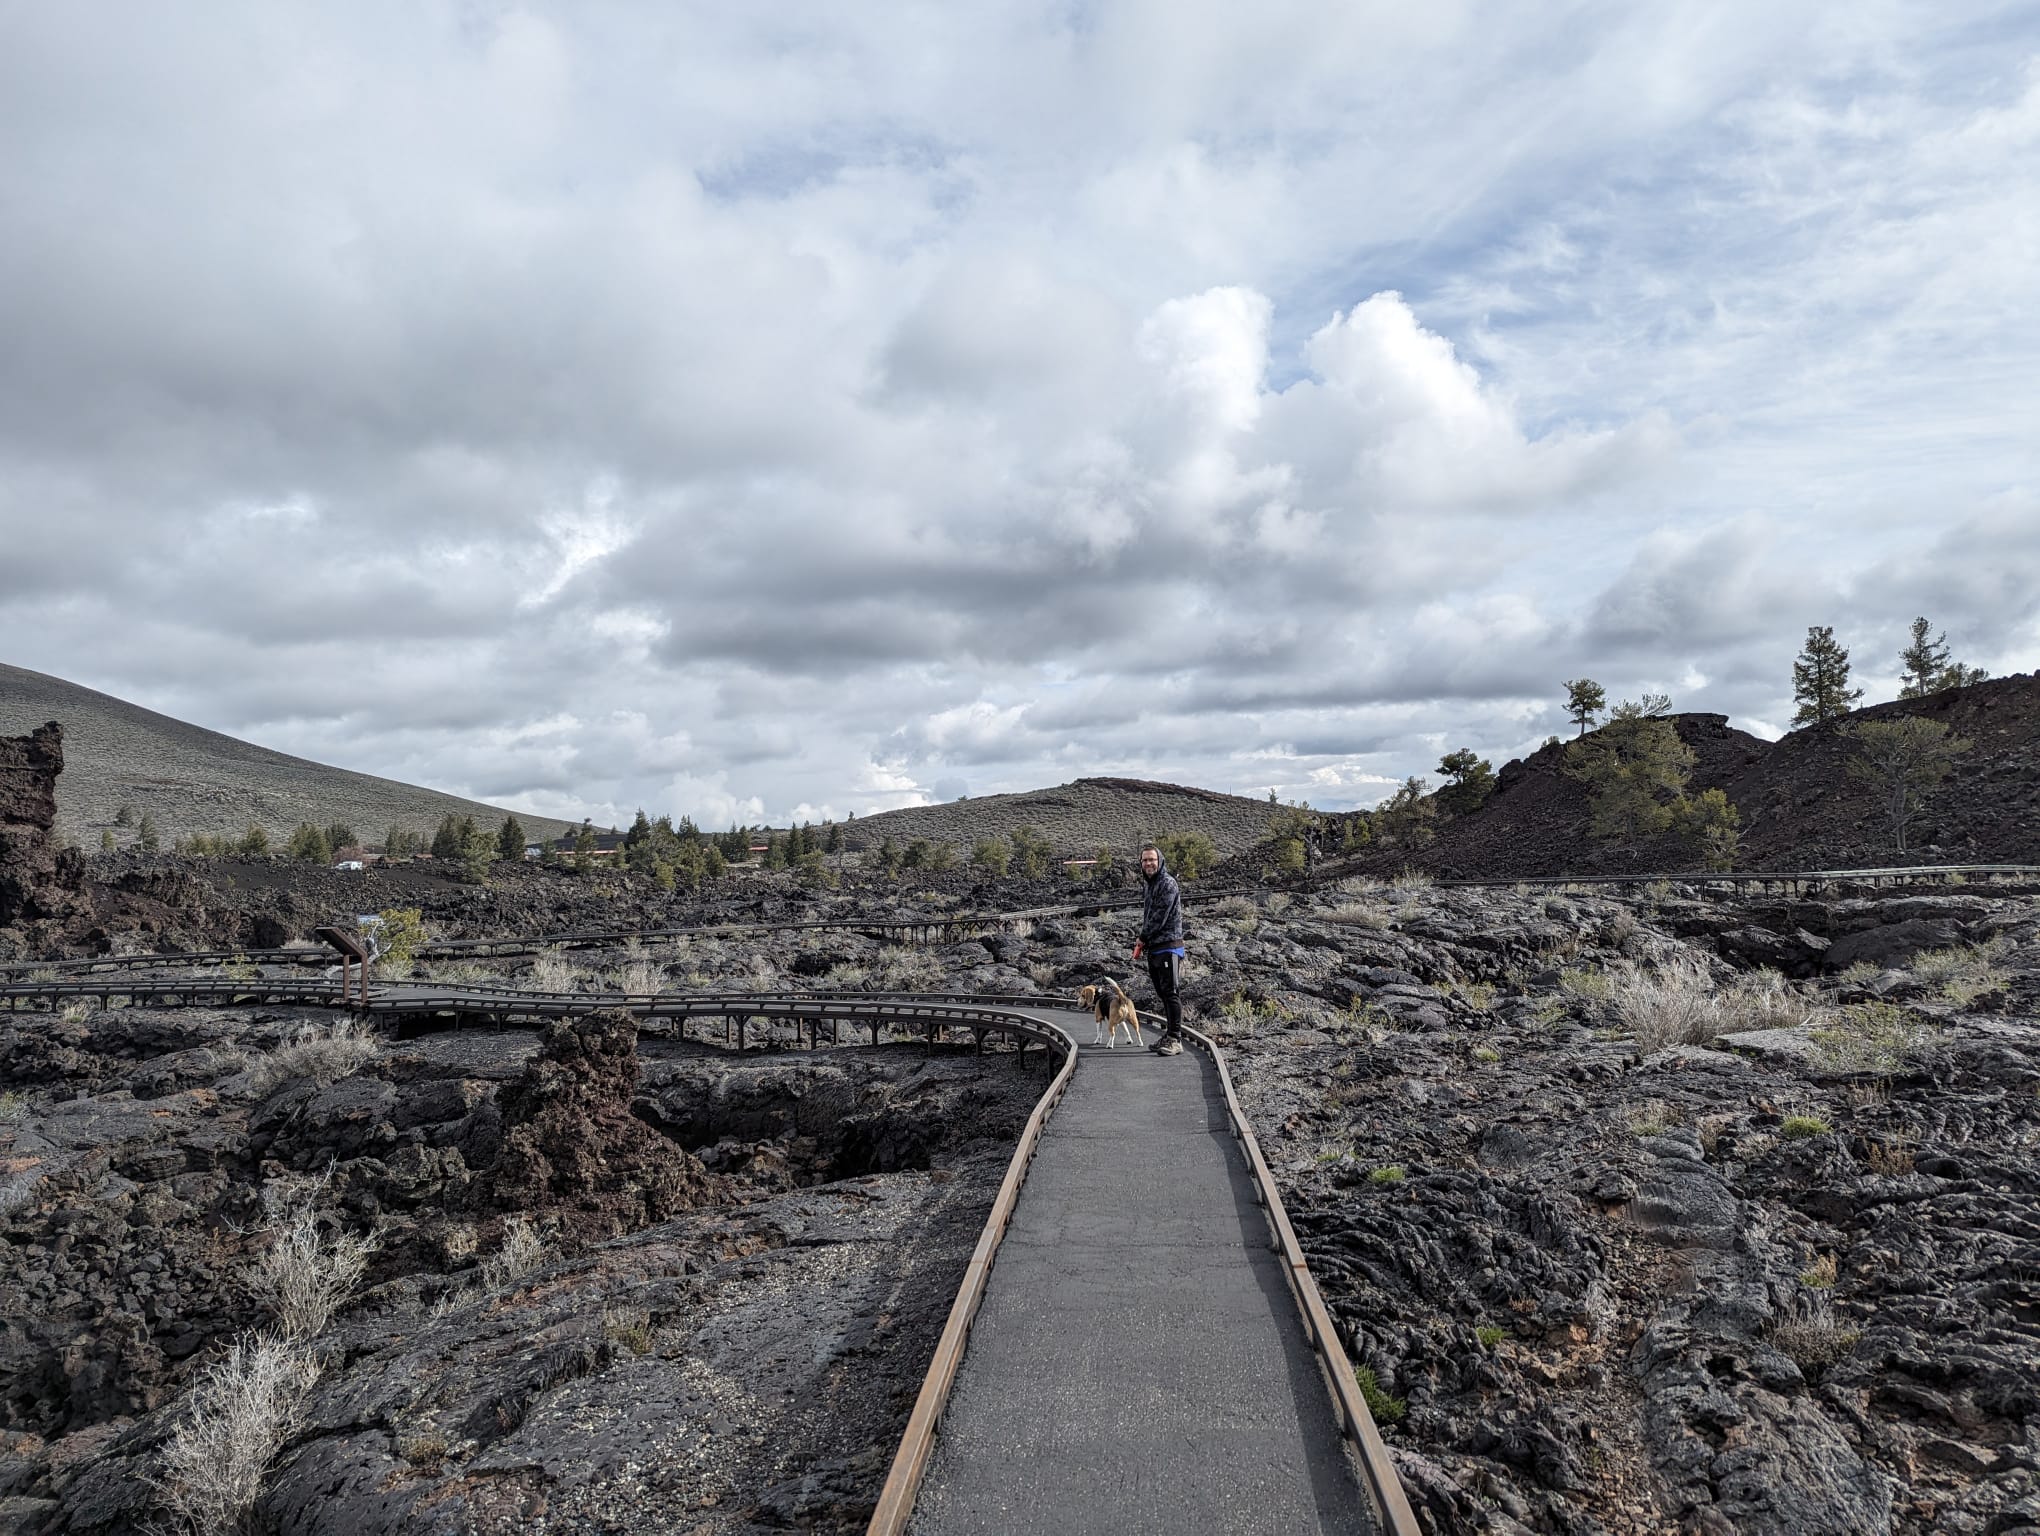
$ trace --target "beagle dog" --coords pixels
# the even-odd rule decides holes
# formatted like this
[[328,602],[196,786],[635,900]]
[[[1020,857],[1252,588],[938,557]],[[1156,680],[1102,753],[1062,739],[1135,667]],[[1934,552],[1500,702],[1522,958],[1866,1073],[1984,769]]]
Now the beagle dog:
[[1132,1000],[1115,981],[1102,977],[1097,983],[1079,988],[1078,999],[1093,1010],[1096,1026],[1093,1044],[1105,1043],[1112,1050],[1121,1027],[1125,1029],[1135,1043],[1145,1045],[1138,1014]]

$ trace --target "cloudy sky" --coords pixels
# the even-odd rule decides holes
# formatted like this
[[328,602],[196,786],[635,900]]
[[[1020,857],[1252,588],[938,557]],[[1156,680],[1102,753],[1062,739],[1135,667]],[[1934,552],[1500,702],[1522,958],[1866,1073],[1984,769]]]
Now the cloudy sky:
[[2040,664],[2040,5],[1692,0],[1635,3],[845,4],[101,4],[0,0],[0,657],[281,749],[546,813],[808,819],[1115,773],[1354,806],[1466,744],[1500,762],[1561,729],[1562,681],[1585,674],[1774,736],[1790,718],[1789,665],[1810,624],[1834,624],[1872,698],[1892,696],[1905,624],[1921,612],[1995,675]]

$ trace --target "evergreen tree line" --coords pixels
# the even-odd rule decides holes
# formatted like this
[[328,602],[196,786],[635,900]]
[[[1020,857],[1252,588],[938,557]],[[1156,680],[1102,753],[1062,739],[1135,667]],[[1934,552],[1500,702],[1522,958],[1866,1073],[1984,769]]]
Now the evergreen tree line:
[[[1652,693],[1608,707],[1605,689],[1591,678],[1566,681],[1566,712],[1577,728],[1576,739],[1564,749],[1563,771],[1586,787],[1590,800],[1590,835],[1627,844],[1670,832],[1681,834],[1709,869],[1732,869],[1739,853],[1741,813],[1720,788],[1688,793],[1696,756],[1669,720],[1670,696]],[[1931,792],[1952,772],[1955,758],[1972,747],[1940,722],[1913,716],[1838,725],[1864,695],[1850,684],[1850,659],[1829,626],[1809,626],[1806,644],[1792,666],[1797,726],[1840,726],[1855,748],[1843,771],[1877,800],[1895,851],[1906,851],[1909,831]],[[1466,748],[1444,755],[1438,767],[1447,783],[1433,796],[1424,778],[1411,777],[1375,811],[1324,819],[1330,851],[1354,851],[1367,845],[1420,846],[1431,839],[1439,816],[1467,815],[1480,808],[1494,788],[1493,766]],[[1951,658],[1945,634],[1936,635],[1928,618],[1917,617],[1901,655],[1901,700],[1985,681],[1985,670]],[[1301,855],[1288,854],[1277,862],[1301,868]],[[1278,831],[1278,856],[1287,853]]]

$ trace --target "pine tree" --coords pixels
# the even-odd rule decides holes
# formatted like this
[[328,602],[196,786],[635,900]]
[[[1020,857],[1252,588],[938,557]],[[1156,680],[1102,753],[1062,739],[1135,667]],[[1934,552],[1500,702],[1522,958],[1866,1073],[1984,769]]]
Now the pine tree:
[[1448,810],[1457,815],[1467,814],[1479,808],[1493,791],[1495,778],[1491,762],[1480,758],[1470,749],[1461,748],[1441,757],[1439,769],[1451,782],[1438,796]]
[[139,844],[141,851],[147,854],[156,854],[160,848],[160,835],[156,824],[149,814],[145,813],[141,816],[139,831]]
[[632,826],[625,835],[624,844],[627,849],[636,849],[652,836],[652,826],[644,810],[640,806],[637,810]]
[[1985,680],[1988,675],[1984,669],[1951,661],[1945,634],[1929,640],[1931,625],[1926,617],[1915,617],[1910,627],[1910,644],[1901,652],[1902,679],[1899,697],[1903,699],[1921,697],[1951,688],[1967,686]]
[[1910,642],[1901,653],[1902,670],[1899,698],[1916,698],[1937,691],[1938,680],[1948,666],[1948,648],[1944,632],[1938,639],[1930,639],[1931,625],[1925,616],[1914,618],[1910,627]]
[[342,850],[357,846],[358,841],[352,828],[344,823],[335,822],[328,825],[324,831],[329,848],[334,856],[338,857]]
[[1605,689],[1597,682],[1585,678],[1566,682],[1567,695],[1566,714],[1578,725],[1578,733],[1583,736],[1593,725],[1606,703]]
[[1848,651],[1835,640],[1832,626],[1810,626],[1805,647],[1793,666],[1794,697],[1798,707],[1793,724],[1825,724],[1841,718],[1862,696],[1862,689],[1848,687],[1850,670]]
[[506,860],[521,860],[524,856],[527,839],[521,824],[514,815],[507,815],[499,830],[496,841],[497,857]]
[[1619,704],[1609,725],[1588,739],[1577,740],[1566,748],[1564,771],[1588,787],[1592,807],[1590,829],[1593,836],[1630,841],[1665,830],[1676,821],[1684,804],[1684,790],[1697,757],[1669,721],[1644,715],[1640,704]]

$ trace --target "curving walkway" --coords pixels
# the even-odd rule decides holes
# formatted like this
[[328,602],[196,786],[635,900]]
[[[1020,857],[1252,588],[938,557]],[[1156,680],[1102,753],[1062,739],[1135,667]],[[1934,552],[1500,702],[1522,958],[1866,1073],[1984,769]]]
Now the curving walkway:
[[1044,1132],[1005,1232],[908,1526],[918,1536],[1041,1536],[1353,1533],[1382,1532],[1347,1449],[1239,1145],[1231,1135],[1215,1066],[1198,1050],[1172,1058],[1084,1045],[1079,1068]]

